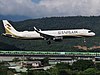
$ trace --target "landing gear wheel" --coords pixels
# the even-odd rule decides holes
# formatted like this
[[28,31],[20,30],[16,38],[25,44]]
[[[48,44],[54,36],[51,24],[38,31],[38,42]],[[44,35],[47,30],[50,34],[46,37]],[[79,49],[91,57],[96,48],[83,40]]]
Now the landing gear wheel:
[[86,47],[86,45],[87,41],[85,40],[87,39],[83,38],[83,42]]
[[84,43],[86,43],[86,39],[84,37]]
[[48,39],[47,44],[50,45],[51,43],[50,39],[49,41]]

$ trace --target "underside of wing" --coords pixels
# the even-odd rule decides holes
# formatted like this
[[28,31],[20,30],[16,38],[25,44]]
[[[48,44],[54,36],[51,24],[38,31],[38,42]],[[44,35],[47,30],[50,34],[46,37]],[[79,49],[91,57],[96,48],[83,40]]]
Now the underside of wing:
[[40,35],[41,36],[48,39],[48,38],[52,38],[57,37],[49,34],[42,33],[41,31],[38,31],[38,32]]

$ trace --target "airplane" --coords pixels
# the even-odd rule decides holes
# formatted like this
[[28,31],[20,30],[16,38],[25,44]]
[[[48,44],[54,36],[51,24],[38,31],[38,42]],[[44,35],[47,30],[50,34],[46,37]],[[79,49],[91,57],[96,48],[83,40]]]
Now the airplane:
[[38,28],[34,27],[34,31],[17,31],[7,20],[3,20],[3,24],[5,29],[5,33],[2,34],[5,36],[6,36],[19,39],[43,39],[48,41],[48,44],[52,43],[49,41],[51,40],[55,40],[53,41],[62,40],[65,38],[70,37],[88,37],[95,36],[95,33],[88,29],[78,29],[64,30],[47,30],[43,31],[40,29],[36,29]]

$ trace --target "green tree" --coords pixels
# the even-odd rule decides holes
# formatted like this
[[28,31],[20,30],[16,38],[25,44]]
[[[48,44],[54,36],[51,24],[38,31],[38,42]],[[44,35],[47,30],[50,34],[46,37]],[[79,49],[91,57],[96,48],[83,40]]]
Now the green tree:
[[84,74],[87,75],[96,75],[97,71],[97,69],[93,68],[89,68],[85,70],[84,69]]
[[94,68],[95,67],[93,61],[91,60],[79,60],[75,62],[72,64],[72,69],[75,70],[83,71],[89,68]]
[[67,63],[66,63],[60,62],[62,63],[57,63],[55,66],[59,69],[71,69],[71,66]]
[[99,71],[100,69],[100,63],[96,63],[95,66]]
[[50,75],[58,75],[59,71],[57,67],[54,67],[48,70],[50,73]]
[[71,72],[65,69],[61,69],[60,68],[59,73],[58,75],[71,75]]
[[9,64],[8,63],[3,61],[4,62],[0,62],[0,75],[7,75],[8,68]]
[[37,71],[32,71],[34,72],[28,75],[49,75],[51,74],[47,71],[41,71],[35,70]]
[[45,58],[41,60],[41,62],[44,66],[48,66],[49,64],[49,57],[45,57]]

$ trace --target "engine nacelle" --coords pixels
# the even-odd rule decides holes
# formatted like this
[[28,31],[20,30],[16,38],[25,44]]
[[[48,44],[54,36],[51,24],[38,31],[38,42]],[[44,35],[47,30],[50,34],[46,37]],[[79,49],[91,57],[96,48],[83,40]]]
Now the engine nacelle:
[[62,37],[54,37],[53,40],[56,41],[60,41],[64,38]]

